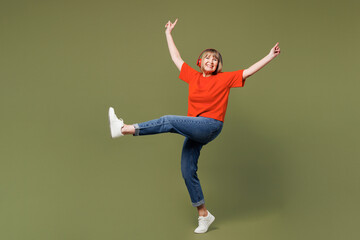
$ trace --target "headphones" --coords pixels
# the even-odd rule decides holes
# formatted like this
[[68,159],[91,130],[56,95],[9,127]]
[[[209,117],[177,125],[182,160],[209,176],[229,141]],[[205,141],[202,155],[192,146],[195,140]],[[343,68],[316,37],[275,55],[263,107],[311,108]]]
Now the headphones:
[[204,52],[209,50],[218,52],[219,54],[219,58],[220,56],[219,62],[223,63],[222,62],[222,57],[221,55],[217,50],[213,49],[206,49],[202,51],[197,60],[197,61],[196,65],[200,67],[201,69],[201,63],[202,59],[201,59]]

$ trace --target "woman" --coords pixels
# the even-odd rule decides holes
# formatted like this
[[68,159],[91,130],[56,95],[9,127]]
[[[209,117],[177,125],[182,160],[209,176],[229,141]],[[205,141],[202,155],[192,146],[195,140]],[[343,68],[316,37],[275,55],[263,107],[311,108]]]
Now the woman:
[[243,87],[246,79],[262,68],[280,53],[280,49],[278,43],[271,49],[269,54],[248,69],[231,72],[222,72],[222,58],[219,52],[214,49],[207,49],[202,52],[198,59],[197,64],[200,68],[201,73],[193,69],[183,61],[174,43],[171,33],[175,26],[178,19],[173,23],[169,22],[165,25],[165,32],[171,57],[180,72],[179,78],[189,84],[188,116],[164,116],[158,119],[153,120],[137,124],[129,125],[124,124],[122,119],[118,119],[115,114],[114,109],[110,107],[109,112],[111,135],[114,138],[130,134],[135,136],[146,135],[170,132],[183,135],[185,139],[182,151],[181,162],[181,169],[193,206],[197,208],[199,215],[198,221],[200,225],[195,229],[195,233],[205,233],[215,218],[206,208],[203,194],[199,180],[197,176],[197,164],[201,148],[208,143],[217,137],[222,128],[226,111],[230,88],[237,87]]

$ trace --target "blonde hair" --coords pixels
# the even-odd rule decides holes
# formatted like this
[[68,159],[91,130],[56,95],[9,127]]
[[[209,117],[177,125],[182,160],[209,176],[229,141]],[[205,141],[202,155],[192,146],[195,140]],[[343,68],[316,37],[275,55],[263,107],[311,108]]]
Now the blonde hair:
[[203,51],[199,58],[200,60],[201,58],[201,64],[200,68],[203,73],[204,71],[204,60],[207,56],[211,56],[215,57],[218,61],[218,64],[216,69],[212,74],[212,75],[216,75],[216,74],[221,72],[223,67],[223,63],[221,53],[214,49],[207,49]]

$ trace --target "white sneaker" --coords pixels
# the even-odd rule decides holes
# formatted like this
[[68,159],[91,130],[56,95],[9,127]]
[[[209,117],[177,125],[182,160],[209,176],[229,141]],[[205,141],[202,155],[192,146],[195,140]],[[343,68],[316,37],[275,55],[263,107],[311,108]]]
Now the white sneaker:
[[194,232],[197,233],[203,233],[207,232],[207,231],[209,227],[213,222],[215,219],[215,218],[208,210],[208,215],[205,217],[200,216],[198,219],[199,225],[195,230]]
[[122,119],[118,119],[115,113],[113,108],[111,106],[109,109],[109,119],[111,134],[112,138],[115,138],[123,136],[122,131],[121,132],[123,125],[124,127],[124,123]]

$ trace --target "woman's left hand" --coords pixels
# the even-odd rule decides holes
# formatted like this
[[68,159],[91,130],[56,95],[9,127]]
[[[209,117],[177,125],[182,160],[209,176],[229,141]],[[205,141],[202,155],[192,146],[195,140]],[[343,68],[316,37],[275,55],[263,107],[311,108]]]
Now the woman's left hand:
[[279,45],[278,47],[279,43],[275,43],[277,44],[270,50],[269,56],[270,55],[272,59],[279,55],[280,53],[280,49]]

